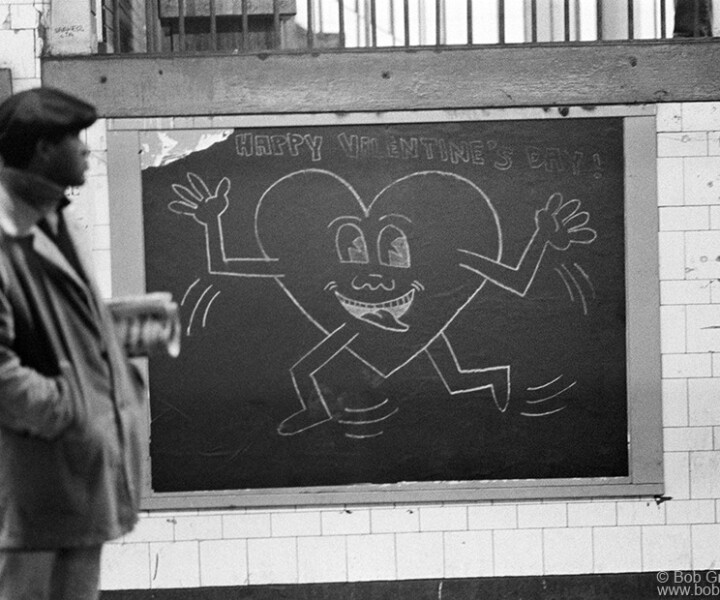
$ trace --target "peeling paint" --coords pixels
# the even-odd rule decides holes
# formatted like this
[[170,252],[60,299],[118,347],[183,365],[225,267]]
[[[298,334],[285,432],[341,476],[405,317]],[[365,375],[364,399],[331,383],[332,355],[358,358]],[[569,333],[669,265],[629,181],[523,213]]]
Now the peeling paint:
[[141,166],[143,170],[152,167],[164,166],[181,159],[193,153],[202,151],[217,143],[224,141],[232,134],[233,129],[223,130],[177,130],[144,132],[141,136]]

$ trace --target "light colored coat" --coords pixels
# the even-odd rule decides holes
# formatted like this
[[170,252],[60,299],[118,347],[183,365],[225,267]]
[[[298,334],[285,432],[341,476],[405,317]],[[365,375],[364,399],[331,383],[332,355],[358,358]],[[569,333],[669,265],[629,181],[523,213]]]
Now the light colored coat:
[[143,444],[146,434],[145,389],[137,371],[128,363],[116,339],[111,319],[92,280],[92,269],[68,219],[68,223],[86,278],[81,277],[49,238],[18,207],[18,202],[0,182],[0,548],[48,549],[94,545],[127,533],[136,522],[142,483]]

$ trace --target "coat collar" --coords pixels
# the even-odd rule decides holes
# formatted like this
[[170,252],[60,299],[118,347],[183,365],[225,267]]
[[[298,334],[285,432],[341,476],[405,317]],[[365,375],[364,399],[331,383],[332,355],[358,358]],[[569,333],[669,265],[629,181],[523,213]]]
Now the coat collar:
[[[0,230],[5,235],[15,238],[32,236],[34,250],[42,257],[56,267],[84,289],[86,284],[55,244],[37,225],[40,220],[59,208],[63,208],[69,203],[64,194],[64,189],[50,181],[37,175],[4,166],[0,171]],[[77,236],[73,235],[73,239],[77,242]]]
[[49,180],[36,174],[10,167],[2,167],[0,171],[0,182],[6,193],[0,197],[0,226],[7,234],[17,237],[29,234],[30,230],[38,221],[49,213],[67,204],[64,188]]

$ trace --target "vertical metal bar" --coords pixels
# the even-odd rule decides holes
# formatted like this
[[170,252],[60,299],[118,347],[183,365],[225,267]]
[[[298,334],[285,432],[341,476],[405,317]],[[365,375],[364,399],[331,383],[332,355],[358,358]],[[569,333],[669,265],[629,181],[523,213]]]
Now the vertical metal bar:
[[375,0],[370,0],[370,16],[371,38],[371,44],[372,48],[377,47],[377,15],[376,4]]
[[564,16],[563,14],[564,20],[564,41],[569,42],[570,40],[570,0],[564,0]]
[[241,4],[242,18],[242,50],[247,51],[249,47],[249,14],[248,16],[249,5],[248,0],[242,0]]
[[345,13],[344,0],[338,0],[338,7],[339,15],[338,13],[339,23],[339,46],[342,48],[346,48],[345,19]]
[[573,0],[574,10],[574,23],[575,41],[581,41],[582,35],[582,21],[581,8],[582,0]]
[[503,45],[505,42],[505,4],[504,0],[498,0],[498,36],[499,44]]
[[596,0],[596,26],[597,30],[596,35],[597,40],[603,40],[603,13],[602,0]]
[[396,21],[395,8],[395,0],[390,0],[389,5],[389,15],[390,29],[391,45],[394,46],[396,45],[397,33]]
[[210,32],[210,49],[215,52],[218,48],[217,23],[217,17],[216,0],[209,0],[209,4]]
[[113,0],[113,53],[122,53],[120,34],[120,0]]
[[634,39],[634,0],[627,0],[628,27],[628,34],[627,39],[630,40]]
[[307,48],[314,48],[314,36],[313,29],[314,25],[313,10],[313,0],[307,0]]
[[164,46],[165,33],[163,29],[162,24],[160,20],[160,11],[159,6],[157,2],[152,2],[153,7],[153,11],[155,23],[155,47],[156,51],[160,52],[163,50]]
[[405,40],[404,44],[406,47],[410,46],[410,30],[409,7],[409,0],[404,0],[403,8],[404,30],[404,38]]
[[185,0],[179,0],[178,5],[179,13],[178,17],[179,21],[178,40],[178,51],[183,52],[185,49],[186,40],[185,21],[185,15],[186,9]]
[[156,33],[158,24],[154,14],[153,8],[156,4],[153,2],[146,2],[145,5],[146,39],[146,52],[151,53],[156,52],[155,41],[156,43]]
[[474,42],[473,29],[473,0],[467,0],[466,6],[467,28],[467,44],[472,46]]
[[536,43],[538,38],[537,23],[537,0],[531,0],[531,42]]
[[354,9],[355,34],[356,46],[360,47],[362,43],[361,40],[362,31],[360,15],[360,0],[354,0],[355,5]]
[[440,46],[442,43],[442,23],[443,11],[442,0],[435,0],[435,25],[436,23],[435,40],[436,46]]
[[280,7],[279,0],[273,0],[273,48],[278,50],[281,46],[281,42]]
[[666,12],[666,0],[660,0],[660,38],[666,38],[666,21],[667,17]]

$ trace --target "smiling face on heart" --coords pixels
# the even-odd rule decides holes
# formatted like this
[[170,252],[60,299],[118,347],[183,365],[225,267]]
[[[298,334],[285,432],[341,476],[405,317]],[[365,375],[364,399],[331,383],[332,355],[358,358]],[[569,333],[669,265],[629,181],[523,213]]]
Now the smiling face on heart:
[[482,287],[485,280],[459,267],[459,248],[495,259],[500,259],[500,231],[497,216],[489,200],[479,188],[466,179],[450,173],[431,171],[415,173],[397,180],[378,193],[368,204],[362,200],[349,183],[329,171],[310,169],[289,174],[272,185],[262,196],[256,212],[256,232],[258,243],[265,256],[279,259],[284,275],[277,281],[306,316],[327,334],[342,326],[359,334],[348,347],[356,356],[384,375],[389,375],[415,357],[442,331]]

